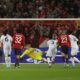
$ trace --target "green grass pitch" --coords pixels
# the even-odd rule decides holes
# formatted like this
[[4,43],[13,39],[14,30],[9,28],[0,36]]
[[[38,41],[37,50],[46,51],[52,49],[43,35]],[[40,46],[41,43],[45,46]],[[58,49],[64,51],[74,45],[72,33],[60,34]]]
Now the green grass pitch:
[[0,64],[0,80],[80,80],[80,66],[78,63],[75,68],[72,68],[71,64],[68,68],[64,68],[63,64],[58,64],[52,65],[52,68],[48,68],[48,65],[46,64],[21,64],[21,67],[19,68],[14,68],[13,64],[12,67],[9,69],[8,69],[4,66],[6,65]]

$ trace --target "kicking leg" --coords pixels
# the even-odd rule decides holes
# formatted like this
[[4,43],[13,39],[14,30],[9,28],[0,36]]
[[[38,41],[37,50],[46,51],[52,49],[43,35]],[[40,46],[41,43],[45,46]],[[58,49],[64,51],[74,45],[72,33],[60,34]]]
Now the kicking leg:
[[80,63],[80,60],[78,58],[75,57],[73,58],[74,60],[75,61],[79,63]]

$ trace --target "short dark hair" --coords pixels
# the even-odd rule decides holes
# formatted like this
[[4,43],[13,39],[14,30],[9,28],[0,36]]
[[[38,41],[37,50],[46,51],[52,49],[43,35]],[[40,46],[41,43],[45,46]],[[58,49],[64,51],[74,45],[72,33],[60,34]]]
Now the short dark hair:
[[52,39],[52,35],[49,35],[49,39]]
[[4,35],[8,34],[8,30],[4,30],[3,33]]

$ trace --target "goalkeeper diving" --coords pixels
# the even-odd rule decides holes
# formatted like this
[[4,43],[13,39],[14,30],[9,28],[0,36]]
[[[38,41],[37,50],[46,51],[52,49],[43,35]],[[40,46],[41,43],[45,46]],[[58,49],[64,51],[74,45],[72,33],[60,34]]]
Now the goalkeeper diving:
[[36,48],[32,48],[31,45],[32,44],[28,44],[26,47],[27,48],[22,54],[20,57],[21,59],[26,55],[33,59],[46,62],[48,61],[41,56],[45,53],[40,50]]

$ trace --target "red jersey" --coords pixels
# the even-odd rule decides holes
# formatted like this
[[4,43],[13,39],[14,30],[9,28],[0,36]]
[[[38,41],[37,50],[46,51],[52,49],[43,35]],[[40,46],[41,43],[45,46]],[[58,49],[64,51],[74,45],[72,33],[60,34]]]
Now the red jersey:
[[70,40],[69,35],[65,34],[61,34],[63,35],[60,35],[58,39],[58,43],[62,46],[67,45],[69,48],[70,46]]
[[23,47],[25,44],[25,39],[24,35],[20,33],[17,33],[13,35],[13,47],[16,48],[23,48]]

